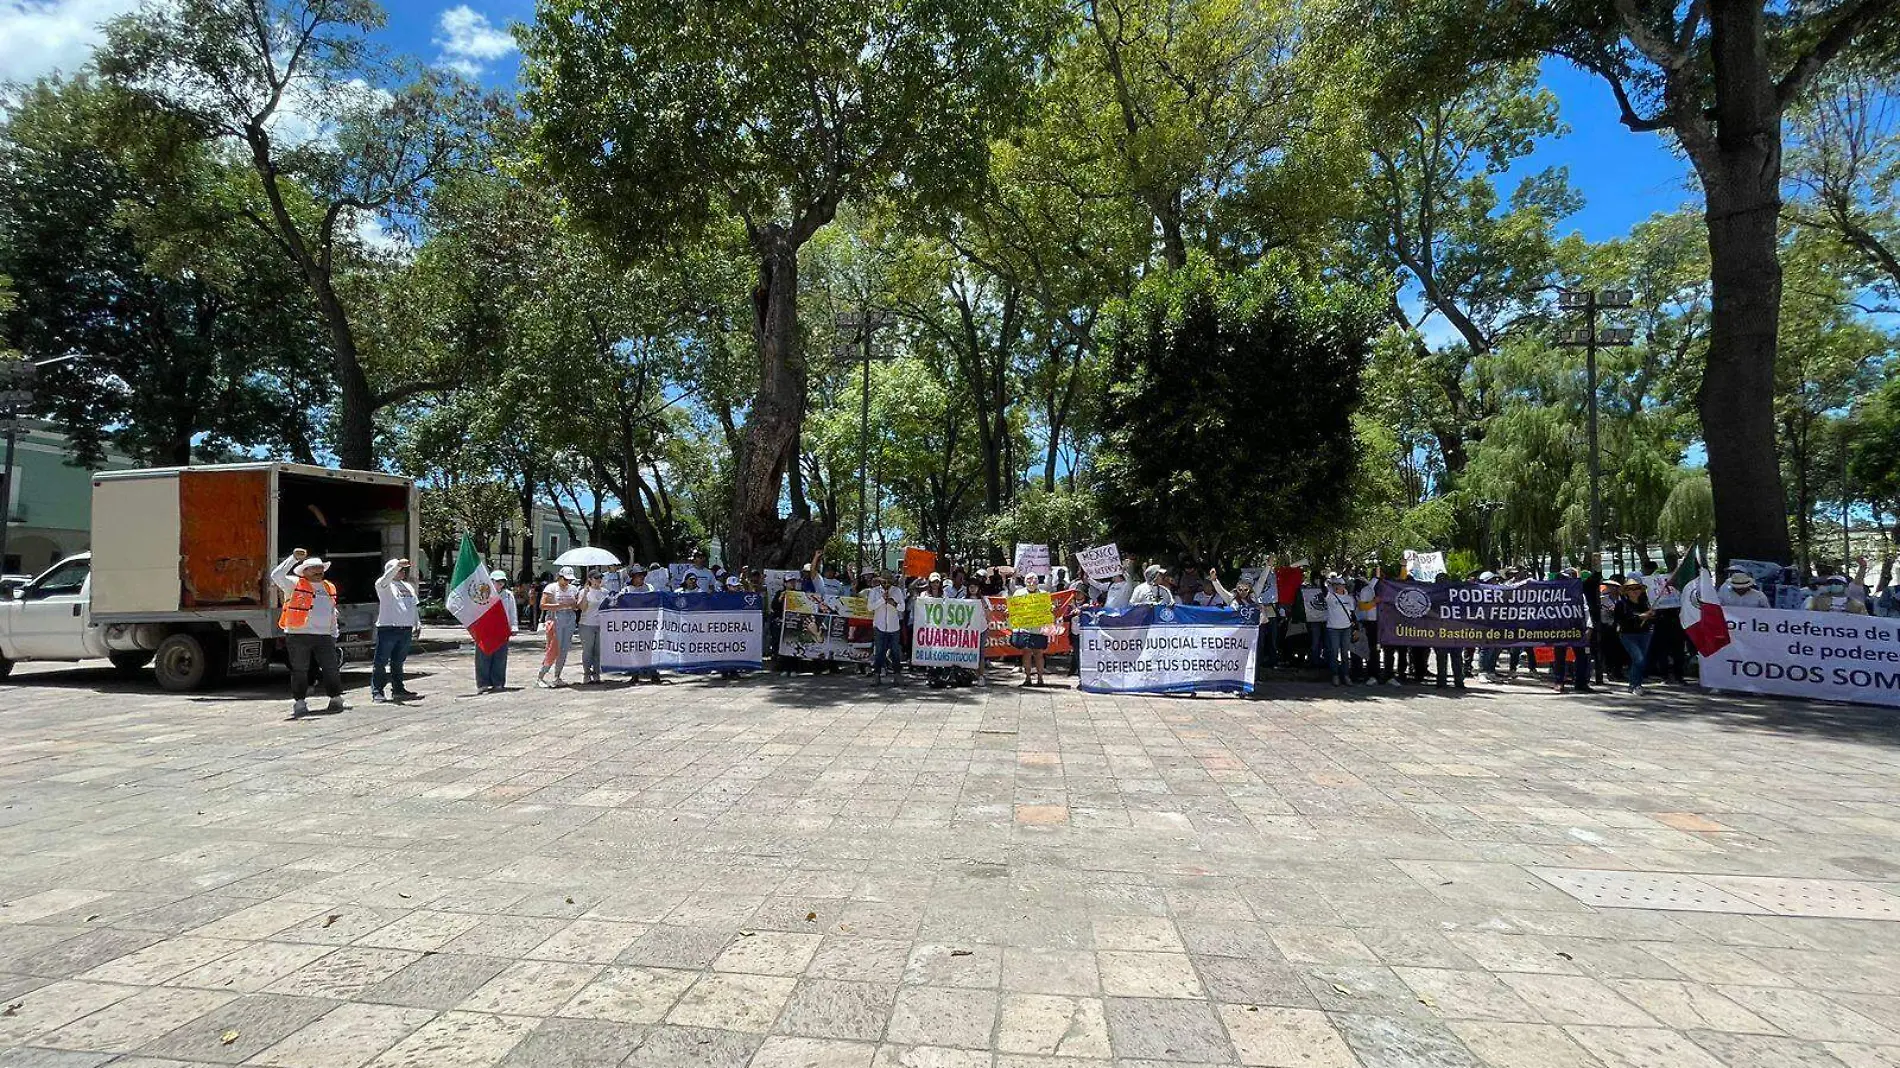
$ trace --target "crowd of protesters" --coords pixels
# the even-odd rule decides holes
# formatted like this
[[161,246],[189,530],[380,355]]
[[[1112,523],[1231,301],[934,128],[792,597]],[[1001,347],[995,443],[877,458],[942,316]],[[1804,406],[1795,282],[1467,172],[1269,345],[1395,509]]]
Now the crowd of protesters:
[[[1159,563],[1128,563],[1122,578],[1096,583],[1080,569],[1058,568],[1049,583],[1006,566],[964,566],[945,558],[929,576],[904,577],[885,570],[851,570],[825,563],[822,552],[781,584],[770,584],[761,568],[724,569],[699,549],[684,567],[634,564],[610,571],[562,567],[539,582],[510,585],[504,571],[490,574],[516,632],[538,631],[544,639],[536,685],[562,687],[573,648],[579,647],[582,684],[602,682],[600,610],[617,592],[754,592],[766,597],[766,658],[779,673],[858,671],[874,685],[897,684],[906,673],[911,616],[920,600],[1001,597],[1073,591],[1055,625],[1072,639],[1081,606],[1184,605],[1229,607],[1251,615],[1260,629],[1256,647],[1257,683],[1277,674],[1323,674],[1333,686],[1428,686],[1463,690],[1474,676],[1494,685],[1517,676],[1581,694],[1615,683],[1637,694],[1652,680],[1686,686],[1692,654],[1680,616],[1681,595],[1651,561],[1634,574],[1599,575],[1569,567],[1545,577],[1581,581],[1588,611],[1587,640],[1582,646],[1512,649],[1381,645],[1378,638],[1379,568],[1307,578],[1291,599],[1282,599],[1269,569],[1259,590],[1244,580],[1228,588],[1217,571],[1174,571]],[[320,675],[333,709],[341,706],[334,665],[334,594],[323,578],[323,564],[299,550],[273,573],[287,597],[284,628],[290,634],[293,696],[300,711],[312,672]],[[869,610],[870,661],[799,660],[777,650],[787,591],[864,597]],[[404,685],[404,659],[420,623],[410,560],[391,560],[377,584],[380,601],[372,699],[416,697]],[[1842,574],[1807,579],[1800,602],[1807,610],[1900,616],[1895,588],[1885,583],[1876,598]],[[1045,632],[1011,633],[1020,686],[1045,686],[1049,643]],[[1714,600],[1724,606],[1770,607],[1750,572],[1735,568],[1721,581]],[[921,671],[930,687],[992,683],[988,662],[981,670],[932,667]],[[477,692],[505,690],[508,649],[478,656]],[[1510,586],[1536,577],[1522,567],[1472,572],[1468,580]],[[635,672],[632,682],[661,683],[658,671]],[[1068,675],[1076,675],[1078,657],[1067,656]]]
[[[1569,567],[1544,577],[1576,579],[1586,587],[1589,639],[1582,647],[1489,649],[1386,645],[1378,641],[1378,568],[1309,578],[1299,591],[1300,605],[1280,601],[1268,570],[1260,591],[1245,581],[1226,586],[1217,571],[1175,571],[1157,562],[1134,568],[1121,580],[1099,583],[1083,576],[1081,567],[1059,569],[1049,583],[1006,566],[965,567],[947,559],[931,575],[907,578],[889,571],[828,566],[820,553],[780,590],[770,592],[762,569],[726,570],[699,551],[673,587],[666,566],[635,564],[620,571],[617,588],[653,591],[727,590],[771,593],[766,627],[768,658],[779,673],[858,671],[874,684],[895,683],[906,671],[911,613],[918,597],[958,599],[1076,591],[1058,625],[1072,633],[1081,606],[1182,605],[1231,607],[1255,614],[1260,628],[1256,657],[1258,682],[1278,673],[1323,673],[1332,685],[1428,686],[1463,690],[1474,677],[1495,685],[1518,677],[1583,694],[1614,683],[1636,693],[1652,681],[1687,686],[1692,653],[1680,617],[1680,596],[1652,561],[1636,573],[1599,575]],[[871,613],[871,657],[867,664],[774,655],[784,609],[784,590],[865,597]],[[585,682],[599,682],[598,630],[592,617],[607,594],[599,571],[580,579],[566,568],[516,600],[540,611],[521,622],[549,633],[539,684],[560,685],[573,635],[580,637]],[[1809,610],[1900,615],[1891,587],[1872,600],[1861,587],[1839,574],[1809,579],[1803,603]],[[1047,647],[1040,634],[1011,635],[1022,686],[1046,685]],[[1737,569],[1719,586],[1718,602],[1727,605],[1769,606],[1750,573]],[[930,686],[988,684],[986,673],[936,667],[922,672]],[[1514,567],[1470,573],[1468,580],[1510,586],[1534,580],[1529,570]],[[1068,674],[1076,675],[1077,659],[1069,655]],[[1448,584],[1457,578],[1441,573],[1434,581]],[[639,679],[658,683],[658,673],[648,672]]]

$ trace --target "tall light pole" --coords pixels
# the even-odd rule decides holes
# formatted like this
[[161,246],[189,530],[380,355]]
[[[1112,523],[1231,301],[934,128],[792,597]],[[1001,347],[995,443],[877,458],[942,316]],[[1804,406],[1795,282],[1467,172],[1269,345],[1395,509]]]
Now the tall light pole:
[[860,310],[843,313],[837,319],[837,327],[852,334],[854,346],[840,345],[837,352],[843,358],[860,360],[862,364],[862,395],[861,410],[859,511],[856,569],[862,575],[866,540],[868,469],[869,412],[869,368],[873,358],[872,340],[877,331],[895,325],[895,318],[885,311],[868,305]]
[[33,388],[40,368],[90,357],[79,354],[69,354],[38,361],[22,360],[0,361],[0,419],[5,425],[4,461],[0,469],[0,569],[4,569],[12,519],[13,469],[22,408],[34,401]]
[[1633,331],[1626,327],[1598,327],[1599,311],[1629,308],[1632,302],[1632,292],[1626,289],[1565,289],[1558,300],[1562,309],[1581,313],[1585,325],[1568,330],[1558,343],[1565,347],[1583,347],[1586,351],[1588,460],[1590,507],[1588,542],[1592,574],[1601,572],[1601,511],[1598,415],[1599,400],[1596,354],[1598,347],[1625,347],[1633,344]]

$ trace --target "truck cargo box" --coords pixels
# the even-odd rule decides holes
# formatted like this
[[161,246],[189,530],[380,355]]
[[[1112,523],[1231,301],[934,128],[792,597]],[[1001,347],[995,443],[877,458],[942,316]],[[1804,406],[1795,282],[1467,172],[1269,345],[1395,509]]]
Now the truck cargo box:
[[[413,483],[398,476],[279,463],[249,463],[97,473],[93,480],[93,614],[104,618],[161,617],[176,614],[252,617],[277,603],[267,572],[296,546],[331,562],[330,576],[344,605],[375,605],[374,583],[386,559],[413,555],[415,533]],[[346,628],[362,625],[362,611],[344,613]]]

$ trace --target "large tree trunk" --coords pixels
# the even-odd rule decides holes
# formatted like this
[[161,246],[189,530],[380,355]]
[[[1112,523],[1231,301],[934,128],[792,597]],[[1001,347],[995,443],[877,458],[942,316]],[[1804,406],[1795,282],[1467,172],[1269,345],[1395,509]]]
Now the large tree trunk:
[[1779,197],[1775,187],[1778,165],[1764,182],[1761,176],[1762,153],[1749,151],[1726,167],[1728,180],[1718,184],[1705,180],[1712,288],[1712,320],[1707,365],[1698,398],[1722,557],[1787,562],[1790,552],[1785,496],[1775,447],[1774,376],[1782,276],[1776,246]]
[[1763,42],[1762,14],[1759,3],[1714,4],[1709,12],[1715,81],[1715,137],[1689,141],[1690,155],[1705,192],[1705,213],[1711,268],[1711,324],[1709,352],[1698,399],[1713,496],[1714,514],[1722,557],[1785,562],[1791,557],[1785,498],[1775,441],[1774,380],[1782,280],[1777,248],[1782,158],[1780,112]]
[[760,383],[747,417],[742,450],[733,480],[729,542],[724,551],[729,564],[780,568],[811,555],[828,535],[822,525],[803,519],[784,520],[779,517],[780,488],[789,465],[797,462],[795,448],[806,402],[806,367],[797,347],[797,246],[786,229],[774,223],[760,230],[754,243],[761,262],[754,294],[754,334],[760,362]]
[[245,137],[268,204],[275,237],[305,279],[330,336],[338,391],[338,427],[335,451],[343,469],[374,470],[374,398],[361,365],[353,329],[333,284],[329,247],[326,243],[321,251],[312,249],[288,208],[282,192],[268,132],[255,122],[245,130]]
[[375,402],[361,364],[353,331],[326,271],[310,279],[317,293],[317,302],[330,335],[338,393],[338,422],[336,450],[340,466],[347,469],[375,470],[373,413]]

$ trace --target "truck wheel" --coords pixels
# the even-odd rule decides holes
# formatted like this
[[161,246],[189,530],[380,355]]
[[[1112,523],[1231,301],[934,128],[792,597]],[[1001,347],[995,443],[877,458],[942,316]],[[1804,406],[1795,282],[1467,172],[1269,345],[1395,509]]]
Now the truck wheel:
[[120,675],[129,677],[135,675],[153,660],[155,652],[140,650],[114,651],[108,654],[113,666]]
[[208,672],[209,661],[203,642],[195,635],[187,633],[175,633],[165,638],[157,648],[154,661],[155,676],[160,688],[172,692],[185,692],[197,689],[203,684]]
[[10,675],[14,665],[14,661],[3,656],[0,656],[0,680],[4,680]]

